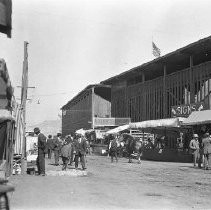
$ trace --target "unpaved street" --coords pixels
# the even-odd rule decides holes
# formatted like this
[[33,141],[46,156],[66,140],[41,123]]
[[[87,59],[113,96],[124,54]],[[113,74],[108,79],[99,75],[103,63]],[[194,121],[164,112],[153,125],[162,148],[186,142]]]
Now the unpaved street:
[[[14,193],[10,196],[11,209],[194,209],[211,209],[211,172],[193,168],[190,164],[182,163],[172,163],[160,162],[144,161],[139,165],[135,161],[131,164],[127,163],[127,159],[121,158],[118,163],[110,163],[109,157],[95,156],[87,156],[88,164],[88,175],[83,177],[57,176],[50,176],[42,177],[29,175],[21,176],[14,176],[10,179],[10,183],[14,185],[16,189]],[[47,164],[47,170],[57,170],[60,168]]]

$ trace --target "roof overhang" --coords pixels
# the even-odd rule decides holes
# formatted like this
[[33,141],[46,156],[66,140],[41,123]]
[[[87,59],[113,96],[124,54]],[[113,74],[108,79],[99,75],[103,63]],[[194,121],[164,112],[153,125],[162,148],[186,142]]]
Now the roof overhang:
[[182,125],[196,125],[207,124],[211,123],[211,110],[206,110],[202,111],[196,111],[192,112],[188,118],[183,121]]
[[184,47],[160,57],[148,62],[141,65],[133,68],[120,74],[110,78],[101,82],[101,84],[111,84],[119,80],[124,80],[138,75],[145,74],[145,79],[149,78],[149,80],[152,76],[155,78],[160,76],[164,74],[163,73],[164,65],[166,65],[168,74],[187,68],[189,68],[190,64],[190,60],[189,59],[191,54],[193,57],[193,64],[196,65],[211,60],[211,36],[208,37],[200,40],[196,42],[190,44]]

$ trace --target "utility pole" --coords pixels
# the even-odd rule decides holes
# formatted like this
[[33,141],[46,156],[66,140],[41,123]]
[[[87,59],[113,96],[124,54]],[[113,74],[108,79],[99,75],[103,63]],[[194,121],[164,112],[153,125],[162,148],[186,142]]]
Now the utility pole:
[[27,98],[28,80],[28,53],[27,49],[28,45],[28,42],[24,41],[24,55],[23,68],[22,79],[21,96],[21,108],[23,112],[23,133],[22,148],[21,165],[21,173],[24,174],[26,173],[27,168],[26,151],[26,104]]

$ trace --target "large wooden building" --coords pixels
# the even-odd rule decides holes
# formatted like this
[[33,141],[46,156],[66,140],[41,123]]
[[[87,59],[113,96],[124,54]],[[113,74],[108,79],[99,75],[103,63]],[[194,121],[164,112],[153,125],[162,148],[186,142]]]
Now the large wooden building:
[[[101,84],[107,85],[111,85],[111,117],[130,117],[132,122],[157,119],[168,118],[172,117],[172,111],[174,106],[188,106],[192,104],[203,103],[203,106],[210,110],[211,104],[211,36],[210,36],[163,56],[129,70],[118,75],[101,82]],[[187,111],[191,107],[186,107]]]
[[64,136],[76,131],[77,130],[82,128],[85,129],[92,129],[109,126],[113,127],[114,126],[118,126],[130,122],[130,119],[121,119],[111,118],[111,90],[110,86],[99,84],[89,85],[79,93],[65,105],[61,108],[62,110],[62,133]]

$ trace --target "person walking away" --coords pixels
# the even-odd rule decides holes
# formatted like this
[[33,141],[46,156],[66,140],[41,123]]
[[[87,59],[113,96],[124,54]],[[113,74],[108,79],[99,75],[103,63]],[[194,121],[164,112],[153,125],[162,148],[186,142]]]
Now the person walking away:
[[79,157],[81,162],[82,168],[84,171],[86,168],[85,161],[85,157],[87,149],[86,147],[87,147],[86,141],[84,137],[83,138],[81,134],[78,134],[76,138],[76,142],[75,140],[74,145],[75,161],[75,169],[78,169],[78,163]]
[[[193,161],[194,167],[196,167],[196,163],[199,158],[199,149],[200,149],[199,147],[198,134],[193,134],[193,138],[190,142],[189,147],[193,156]],[[200,164],[199,162],[198,160],[198,164]],[[200,165],[199,166],[200,168]]]
[[53,142],[52,135],[48,135],[47,143],[47,147],[48,159],[51,159],[52,152],[53,146]]
[[114,139],[110,141],[109,148],[109,154],[111,158],[111,163],[113,163],[113,159],[115,156],[116,162],[118,162],[117,151],[118,143],[117,145],[117,140],[115,137]]
[[72,151],[72,147],[70,139],[66,139],[66,140],[63,145],[61,149],[61,158],[62,156],[63,165],[62,170],[66,170],[69,160],[71,156]]
[[38,153],[37,162],[38,174],[42,176],[45,176],[45,155],[46,143],[46,139],[45,135],[41,133],[39,128],[37,126],[35,129],[34,127],[34,132],[38,137]]
[[58,166],[59,164],[59,157],[60,143],[57,136],[53,139],[53,149],[55,162],[55,166]]
[[204,136],[203,140],[202,138],[202,142],[204,157],[204,169],[207,170],[211,170],[211,139],[209,135],[209,133],[205,133]]

